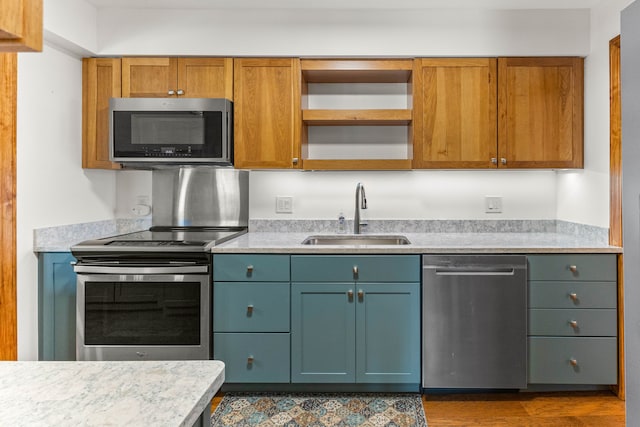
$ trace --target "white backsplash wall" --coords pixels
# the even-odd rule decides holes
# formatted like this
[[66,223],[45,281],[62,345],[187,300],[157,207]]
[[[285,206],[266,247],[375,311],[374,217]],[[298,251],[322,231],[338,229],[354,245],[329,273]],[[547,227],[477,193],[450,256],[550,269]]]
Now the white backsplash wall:
[[[337,218],[341,210],[349,220],[354,214],[356,184],[361,181],[365,187],[368,204],[368,209],[363,212],[365,218],[374,219],[556,219],[556,172],[550,171],[440,171],[410,171],[348,172],[252,171],[250,181],[250,218],[255,219],[326,219]],[[503,200],[503,213],[485,214],[485,196],[501,196]],[[293,196],[293,212],[289,214],[275,213],[276,196]]]
[[[334,219],[342,211],[347,219],[352,219],[355,205],[355,189],[358,181],[364,184],[369,208],[363,211],[363,217],[370,219],[556,219],[556,172],[547,170],[539,171],[375,171],[255,171],[250,172],[250,219]],[[118,218],[135,218],[132,208],[140,196],[148,196],[151,206],[151,171],[122,171],[117,173],[117,185],[118,203],[116,214]],[[499,196],[503,198],[503,213],[485,213],[485,196]],[[293,196],[293,212],[284,214],[276,212],[276,196]]]

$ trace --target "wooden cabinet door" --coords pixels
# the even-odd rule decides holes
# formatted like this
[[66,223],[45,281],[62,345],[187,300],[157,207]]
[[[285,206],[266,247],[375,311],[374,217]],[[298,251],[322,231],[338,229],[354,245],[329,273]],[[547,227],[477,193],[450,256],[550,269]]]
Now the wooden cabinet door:
[[229,58],[207,58],[186,57],[182,58],[122,58],[122,97],[172,97],[209,98],[226,98],[232,100],[233,92],[233,60]]
[[498,93],[499,126],[498,135],[499,166],[509,168],[579,168],[583,166],[583,58],[549,57],[547,58],[499,58],[498,63],[499,84]]
[[497,86],[496,59],[488,58],[436,58],[416,60],[414,74],[414,149],[413,168],[495,168],[497,155],[497,113],[496,90]]
[[298,59],[256,59],[247,58],[234,60],[234,164],[236,168],[301,168],[300,153],[300,134],[301,130],[300,109],[300,65]]
[[[229,58],[178,58],[177,63],[177,76],[176,93],[180,96],[192,98],[225,98],[233,101],[233,59]],[[181,90],[184,95],[180,95]]]
[[121,96],[121,59],[109,58],[84,58],[83,63],[83,131],[82,168],[105,169],[116,169],[120,168],[119,164],[109,161],[109,98]]
[[353,383],[355,379],[355,299],[354,284],[332,283],[292,283],[291,293],[291,382],[296,383]]
[[[162,58],[151,57],[147,58],[122,58],[122,97],[166,97],[175,95],[177,82],[177,58]],[[169,92],[173,90],[173,94]]]

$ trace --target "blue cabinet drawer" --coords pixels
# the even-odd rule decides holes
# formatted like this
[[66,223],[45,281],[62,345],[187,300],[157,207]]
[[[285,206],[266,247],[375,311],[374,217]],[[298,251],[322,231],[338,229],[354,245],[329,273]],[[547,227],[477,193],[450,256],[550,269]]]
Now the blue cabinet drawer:
[[214,359],[223,361],[225,365],[225,383],[288,383],[290,378],[290,337],[288,333],[214,333]]
[[290,270],[289,255],[236,254],[221,254],[213,256],[213,273],[214,281],[242,281],[246,282],[261,281],[290,281]]
[[608,385],[617,383],[617,339],[613,337],[593,337],[589,338],[575,337],[529,337],[529,362],[528,383],[533,384],[597,384]]
[[289,332],[290,290],[290,284],[275,282],[258,283],[236,282],[214,282],[213,311],[213,331],[218,332]]
[[420,255],[364,255],[360,256],[344,255],[331,256],[317,255],[292,255],[291,260],[291,273],[292,281],[301,282],[351,282],[355,281],[366,282],[420,282]]
[[617,313],[615,309],[529,309],[529,323],[528,325],[529,335],[581,336],[593,336],[597,337],[617,335]]
[[615,309],[617,306],[617,284],[615,281],[607,282],[574,282],[552,281],[529,281],[529,308],[611,308]]
[[529,270],[529,280],[546,280],[569,281],[579,280],[588,281],[617,281],[617,262],[615,254],[553,254],[551,255],[528,255]]

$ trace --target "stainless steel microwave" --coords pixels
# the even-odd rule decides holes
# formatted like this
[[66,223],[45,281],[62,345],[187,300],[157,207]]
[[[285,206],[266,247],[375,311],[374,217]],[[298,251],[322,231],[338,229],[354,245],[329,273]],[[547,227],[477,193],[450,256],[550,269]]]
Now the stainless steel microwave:
[[233,162],[233,105],[230,100],[213,98],[111,98],[109,106],[110,150],[110,160],[118,163],[159,164],[209,164],[230,166]]

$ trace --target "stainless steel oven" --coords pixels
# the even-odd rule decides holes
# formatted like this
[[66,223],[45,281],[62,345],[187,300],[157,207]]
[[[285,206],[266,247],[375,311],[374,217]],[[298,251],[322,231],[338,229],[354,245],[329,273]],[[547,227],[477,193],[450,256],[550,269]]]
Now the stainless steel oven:
[[91,262],[77,263],[75,269],[78,274],[77,299],[77,330],[76,343],[78,360],[176,360],[209,359],[211,355],[211,286],[210,263],[186,261],[136,262],[128,261]]
[[77,360],[196,359],[209,359],[212,355],[212,247],[246,233],[248,228],[249,171],[204,166],[192,167],[166,167],[152,170],[153,200],[152,227],[147,230],[81,242],[70,249],[77,260],[74,270],[77,274]]

